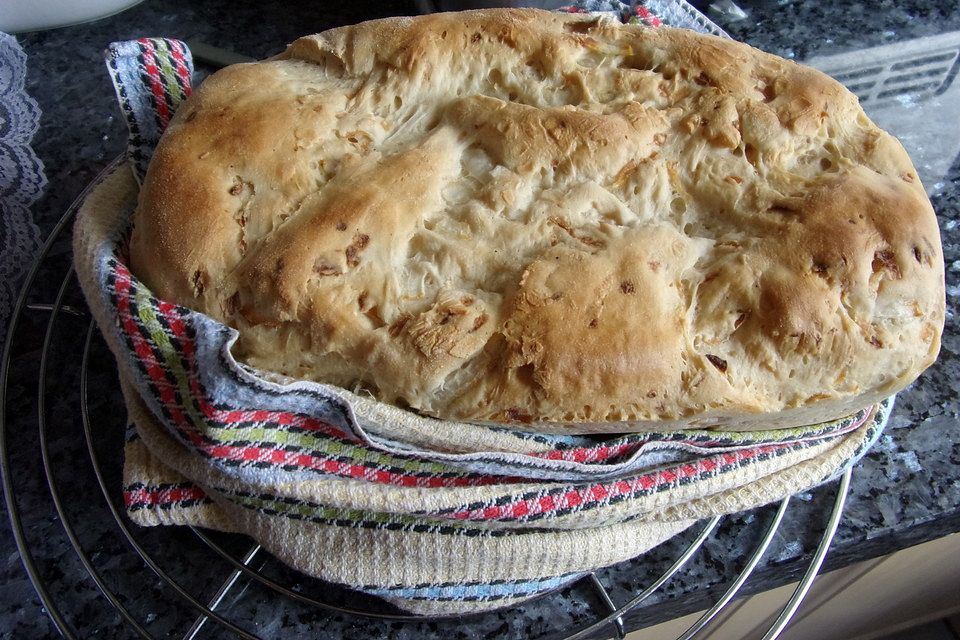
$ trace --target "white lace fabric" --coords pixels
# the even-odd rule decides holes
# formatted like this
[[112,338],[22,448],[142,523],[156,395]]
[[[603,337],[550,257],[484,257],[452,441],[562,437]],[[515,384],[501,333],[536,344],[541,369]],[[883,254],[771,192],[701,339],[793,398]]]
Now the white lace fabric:
[[29,145],[38,128],[41,111],[36,102],[25,91],[26,55],[13,36],[0,32],[0,339],[5,337],[13,307],[24,273],[32,262],[38,247],[40,232],[33,219],[30,207],[41,196],[46,183],[43,164]]

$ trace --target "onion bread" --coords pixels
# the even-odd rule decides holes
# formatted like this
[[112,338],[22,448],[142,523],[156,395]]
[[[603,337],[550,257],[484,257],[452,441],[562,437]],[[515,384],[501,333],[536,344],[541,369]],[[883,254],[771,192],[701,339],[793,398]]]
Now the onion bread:
[[531,10],[493,10],[374,21],[299,39],[271,61],[229,67],[210,77],[178,111],[156,152],[141,191],[131,243],[132,268],[159,296],[207,313],[241,332],[234,355],[256,368],[372,392],[376,398],[445,419],[564,426],[573,433],[612,423],[625,430],[685,426],[782,427],[839,417],[892,394],[914,380],[936,358],[944,319],[943,264],[936,217],[904,149],[864,115],[855,96],[824,74],[737,43],[682,30],[623,25],[604,19]]

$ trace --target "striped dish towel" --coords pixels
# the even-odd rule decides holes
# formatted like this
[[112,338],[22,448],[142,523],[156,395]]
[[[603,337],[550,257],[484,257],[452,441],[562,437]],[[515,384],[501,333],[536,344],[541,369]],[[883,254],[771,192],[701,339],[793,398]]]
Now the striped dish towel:
[[[785,430],[738,432],[683,430],[595,438],[539,434],[425,418],[328,385],[283,379],[239,365],[229,352],[237,333],[204,315],[155,297],[127,268],[126,242],[139,184],[156,141],[178,104],[189,95],[192,64],[184,43],[163,39],[143,39],[111,46],[106,57],[130,131],[129,166],[119,166],[98,183],[79,213],[74,236],[75,266],[93,314],[117,360],[132,428],[125,446],[123,491],[129,517],[141,525],[188,524],[249,534],[287,564],[308,574],[384,598],[409,611],[429,615],[475,611],[509,605],[573,581],[591,570],[636,556],[702,518],[756,507],[827,481],[855,462],[880,435],[893,399],[832,422]],[[604,4],[620,18],[654,25],[663,18],[647,4]]]

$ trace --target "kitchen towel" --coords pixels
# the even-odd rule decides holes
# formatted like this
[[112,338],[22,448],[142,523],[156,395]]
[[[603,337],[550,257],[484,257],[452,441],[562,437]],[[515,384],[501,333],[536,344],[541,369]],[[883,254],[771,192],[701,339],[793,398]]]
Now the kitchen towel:
[[[505,606],[570,582],[593,569],[634,557],[702,518],[765,504],[831,479],[862,456],[882,430],[893,402],[888,400],[840,420],[795,429],[741,432],[683,430],[594,438],[533,433],[426,418],[329,385],[282,379],[237,363],[229,352],[237,332],[199,313],[156,298],[126,267],[126,242],[140,178],[157,138],[179,103],[189,94],[190,53],[182,43],[163,38],[112,45],[107,61],[131,129],[130,167],[120,164],[100,180],[80,210],[74,234],[75,267],[92,312],[118,362],[132,428],[125,447],[124,496],[129,517],[142,525],[189,524],[249,534],[283,561],[303,572],[384,598],[409,611],[429,615],[459,613]],[[632,20],[645,5],[634,5],[616,18]],[[654,14],[645,8],[644,23],[653,25]]]

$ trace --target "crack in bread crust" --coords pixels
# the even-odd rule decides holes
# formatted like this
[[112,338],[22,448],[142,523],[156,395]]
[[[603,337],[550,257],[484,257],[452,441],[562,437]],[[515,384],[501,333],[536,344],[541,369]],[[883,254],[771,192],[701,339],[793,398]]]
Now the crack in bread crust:
[[652,29],[582,16],[523,10],[493,10],[374,21],[302,38],[270,61],[226,68],[208,79],[177,114],[154,155],[136,211],[131,253],[134,271],[160,296],[201,310],[241,331],[235,354],[255,367],[352,388],[362,385],[381,399],[447,419],[519,423],[568,423],[571,431],[693,426],[788,426],[837,417],[892,393],[915,379],[936,357],[944,319],[943,261],[935,215],[903,147],[866,118],[853,95],[826,75],[737,43],[669,28]]

